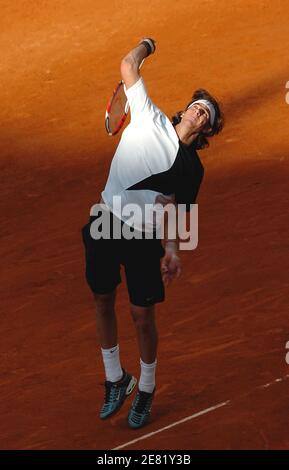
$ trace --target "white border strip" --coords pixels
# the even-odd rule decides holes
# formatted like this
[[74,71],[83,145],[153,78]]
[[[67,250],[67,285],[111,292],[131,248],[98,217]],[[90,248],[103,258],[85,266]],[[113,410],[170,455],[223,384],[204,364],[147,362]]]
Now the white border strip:
[[111,450],[118,450],[122,449],[139,441],[146,439],[159,433],[172,428],[178,425],[208,413],[214,410],[224,406],[228,404],[231,400],[226,400],[228,401],[223,402],[211,407],[196,413],[181,420],[175,422],[158,430],[145,435],[139,437],[124,444],[114,448]]

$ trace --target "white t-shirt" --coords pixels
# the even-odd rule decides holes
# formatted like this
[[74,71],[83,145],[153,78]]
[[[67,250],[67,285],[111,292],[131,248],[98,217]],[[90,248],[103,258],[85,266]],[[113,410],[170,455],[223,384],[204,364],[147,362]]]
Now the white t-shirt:
[[[203,174],[203,168],[195,150],[185,146],[180,142],[173,126],[168,118],[149,98],[142,77],[132,86],[125,91],[130,107],[131,119],[130,123],[123,132],[122,136],[112,161],[109,174],[105,188],[101,195],[105,203],[116,216],[130,225],[130,217],[123,214],[123,206],[127,204],[138,204],[143,215],[137,218],[134,212],[133,224],[135,229],[148,232],[157,228],[152,213],[144,226],[145,204],[155,205],[157,195],[168,195],[175,194],[176,202],[189,204],[194,203]],[[122,204],[116,208],[113,203],[113,196],[119,196]]]

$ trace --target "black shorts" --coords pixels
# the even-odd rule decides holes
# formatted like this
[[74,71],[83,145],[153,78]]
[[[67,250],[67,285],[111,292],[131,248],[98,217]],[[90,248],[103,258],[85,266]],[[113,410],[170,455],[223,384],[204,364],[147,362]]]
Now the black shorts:
[[93,216],[88,223],[82,229],[82,235],[85,248],[86,270],[86,280],[92,291],[97,294],[104,294],[112,292],[121,281],[120,270],[122,264],[124,267],[130,301],[133,305],[142,306],[149,306],[164,301],[164,287],[161,274],[160,265],[161,257],[164,257],[165,252],[160,239],[134,239],[128,240],[124,238],[118,239],[100,239],[96,240],[91,237],[90,230],[91,223],[97,218]]

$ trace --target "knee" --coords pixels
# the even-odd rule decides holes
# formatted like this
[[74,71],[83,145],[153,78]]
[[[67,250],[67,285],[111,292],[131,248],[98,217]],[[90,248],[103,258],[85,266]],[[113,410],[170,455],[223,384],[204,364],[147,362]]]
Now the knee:
[[154,315],[152,309],[140,308],[138,309],[131,309],[131,313],[135,326],[137,329],[142,331],[149,330],[154,324]]
[[109,306],[114,304],[116,292],[115,294],[115,291],[107,294],[99,294],[93,293],[94,299],[97,306]]

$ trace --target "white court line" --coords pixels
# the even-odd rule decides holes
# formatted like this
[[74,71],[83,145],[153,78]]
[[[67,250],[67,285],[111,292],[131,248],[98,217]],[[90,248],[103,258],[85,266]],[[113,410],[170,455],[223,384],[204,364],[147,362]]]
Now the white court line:
[[280,382],[286,379],[287,378],[289,378],[289,374],[285,375],[284,377],[275,379],[275,380],[271,382],[264,385],[257,387],[260,388],[267,388],[277,382]]
[[126,443],[117,447],[112,449],[113,450],[118,450],[124,448],[141,440],[142,440],[146,439],[163,431],[171,428],[202,415],[221,407],[222,407],[226,405],[231,401],[229,399],[228,401],[221,403],[206,409],[187,417],[183,419],[173,423],[158,430],[142,436]]
[[[178,425],[208,413],[217,409],[225,406],[233,400],[228,400],[218,404],[191,415],[185,418],[175,422],[169,425],[152,432],[139,437],[126,443],[116,447],[111,450],[118,450],[122,449],[142,440],[144,440],[166,430],[170,429]],[[244,394],[248,395],[255,390],[262,388],[267,388],[272,385],[278,382],[281,382],[289,378],[289,373],[283,377],[278,378],[271,382],[254,388],[251,392]]]

